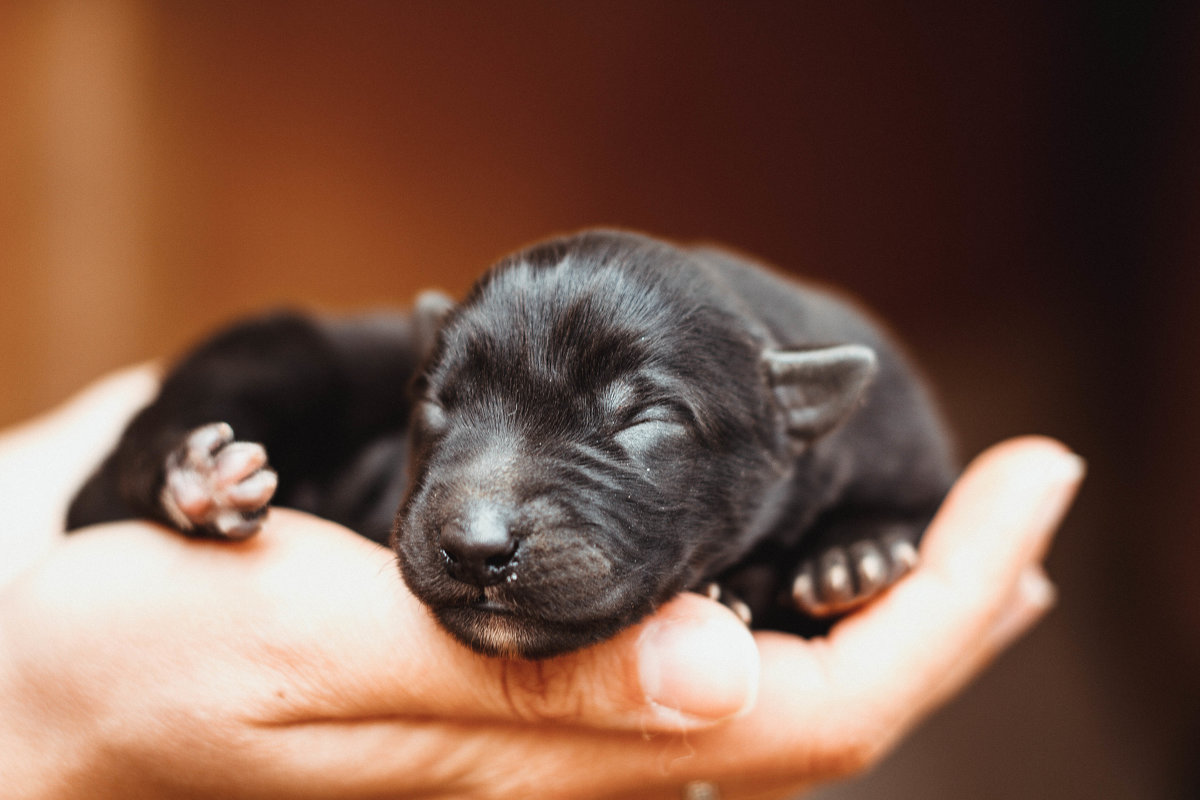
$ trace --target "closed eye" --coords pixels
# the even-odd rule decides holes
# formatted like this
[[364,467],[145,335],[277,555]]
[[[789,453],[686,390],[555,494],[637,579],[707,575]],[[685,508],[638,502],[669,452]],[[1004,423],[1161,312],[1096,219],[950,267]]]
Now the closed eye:
[[664,404],[657,404],[640,409],[628,416],[620,429],[615,433],[613,440],[633,457],[645,454],[652,448],[666,441],[688,434],[687,417],[677,408]]
[[627,415],[623,425],[623,429],[650,423],[684,424],[687,416],[680,410],[671,405],[660,403],[640,408]]

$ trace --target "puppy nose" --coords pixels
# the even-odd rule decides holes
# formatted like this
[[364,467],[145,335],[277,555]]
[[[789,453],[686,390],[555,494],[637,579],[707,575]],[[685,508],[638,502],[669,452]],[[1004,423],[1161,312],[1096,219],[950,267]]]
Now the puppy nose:
[[452,577],[463,582],[482,587],[498,583],[506,579],[510,573],[518,543],[516,538],[503,518],[493,509],[486,509],[462,519],[452,520],[443,526],[440,533],[441,548],[446,560],[446,568]]

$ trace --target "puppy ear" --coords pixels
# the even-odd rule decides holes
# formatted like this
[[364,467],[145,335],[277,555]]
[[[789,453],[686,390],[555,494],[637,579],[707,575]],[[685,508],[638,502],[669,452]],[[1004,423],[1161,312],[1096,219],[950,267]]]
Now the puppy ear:
[[425,356],[431,352],[436,342],[438,331],[446,317],[455,305],[453,300],[443,292],[436,290],[425,290],[420,293],[416,299],[413,315],[413,326],[418,352]]
[[798,444],[803,445],[832,430],[854,411],[877,370],[877,357],[872,349],[863,345],[848,344],[805,350],[764,350],[763,357],[771,390],[785,412],[788,432]]

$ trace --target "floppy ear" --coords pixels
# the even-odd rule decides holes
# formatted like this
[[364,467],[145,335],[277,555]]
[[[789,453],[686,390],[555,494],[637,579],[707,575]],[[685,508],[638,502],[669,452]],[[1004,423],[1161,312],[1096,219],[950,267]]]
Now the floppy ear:
[[414,331],[418,352],[423,358],[431,352],[436,342],[438,332],[444,319],[454,307],[454,302],[449,296],[438,290],[425,290],[420,293],[416,299],[413,315]]
[[788,432],[797,444],[803,445],[832,430],[853,412],[876,372],[877,360],[874,350],[863,345],[848,344],[805,350],[764,350],[763,357],[771,390],[785,412]]

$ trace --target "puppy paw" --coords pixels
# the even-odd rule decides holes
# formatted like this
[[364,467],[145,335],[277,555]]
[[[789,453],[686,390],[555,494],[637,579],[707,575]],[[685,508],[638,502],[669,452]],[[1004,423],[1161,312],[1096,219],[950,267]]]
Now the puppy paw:
[[825,618],[846,613],[863,605],[892,585],[916,566],[918,559],[917,549],[908,538],[900,535],[891,535],[876,539],[861,540],[845,547],[833,546],[799,566],[792,583],[792,600],[799,611],[815,618]]
[[720,603],[728,608],[747,626],[751,625],[753,617],[752,612],[748,604],[717,582],[709,582],[700,586],[697,591],[710,599]]
[[233,430],[228,424],[221,422],[203,426],[192,431],[180,446],[168,456],[165,466],[165,481],[160,500],[167,514],[184,532],[195,532],[227,539],[244,539],[257,532],[278,482],[277,475],[267,464],[267,453],[260,444],[235,440]]

